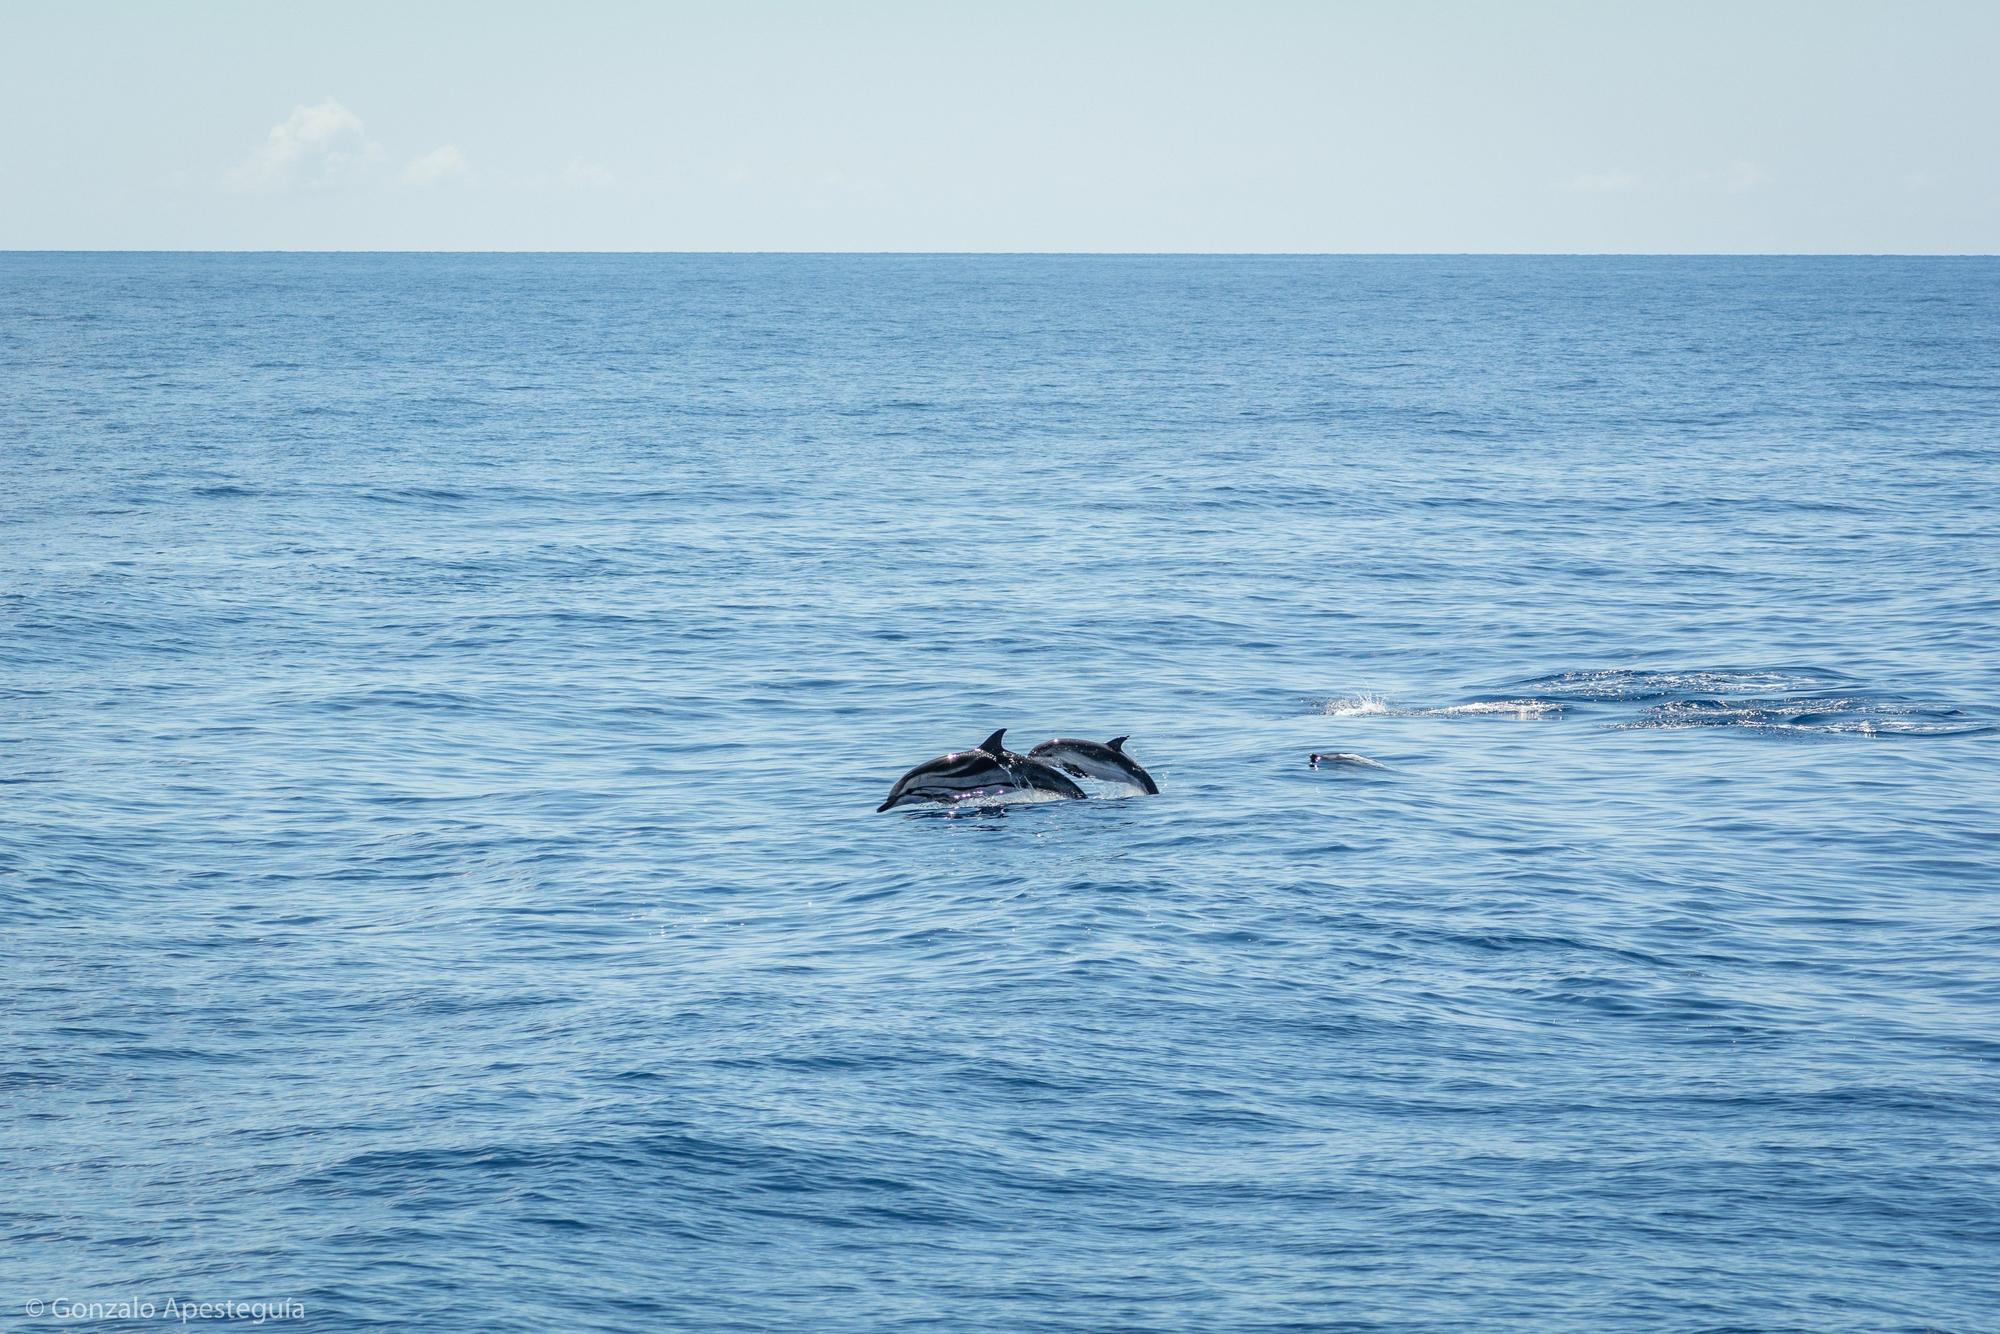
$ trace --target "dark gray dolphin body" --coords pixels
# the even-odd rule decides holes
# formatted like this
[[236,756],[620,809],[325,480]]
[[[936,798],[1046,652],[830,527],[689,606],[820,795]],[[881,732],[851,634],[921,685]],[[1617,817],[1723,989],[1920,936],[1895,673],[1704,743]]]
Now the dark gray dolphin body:
[[1089,777],[1136,787],[1148,794],[1157,794],[1158,787],[1148,772],[1123,750],[1124,742],[1129,738],[1121,736],[1103,744],[1082,739],[1058,738],[1036,745],[1031,752],[1031,757],[1060,767],[1072,775]]
[[1005,729],[1000,729],[974,750],[949,753],[911,769],[894,784],[887,799],[877,809],[878,813],[906,803],[928,800],[950,803],[1024,792],[1045,793],[1060,799],[1082,799],[1086,794],[1062,772],[1044,761],[1006,750],[1002,740]]

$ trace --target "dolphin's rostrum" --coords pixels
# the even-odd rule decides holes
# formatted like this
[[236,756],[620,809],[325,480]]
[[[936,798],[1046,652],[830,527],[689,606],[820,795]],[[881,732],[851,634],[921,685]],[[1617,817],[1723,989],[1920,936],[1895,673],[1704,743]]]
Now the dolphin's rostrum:
[[1070,774],[1135,787],[1148,794],[1157,794],[1158,787],[1148,772],[1124,751],[1124,743],[1130,738],[1121,736],[1104,743],[1072,738],[1056,738],[1035,746],[1030,753],[1031,757],[1058,766]]
[[1051,764],[1004,749],[1004,728],[994,732],[974,750],[949,753],[911,769],[894,784],[887,799],[877,809],[878,813],[906,803],[926,800],[953,803],[1025,793],[1043,794],[1056,799],[1082,799],[1086,793]]

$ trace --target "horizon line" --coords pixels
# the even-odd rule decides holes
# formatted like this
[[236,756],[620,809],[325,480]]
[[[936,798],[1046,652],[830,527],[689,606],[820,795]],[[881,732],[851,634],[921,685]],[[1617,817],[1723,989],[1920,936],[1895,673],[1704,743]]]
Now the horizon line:
[[632,249],[624,248],[206,247],[0,247],[0,255],[439,255],[462,256],[583,255],[703,257],[866,257],[889,258],[946,257],[1149,258],[1629,258],[1641,259],[1828,258],[1990,259],[2000,257],[2000,251],[1819,251],[1475,250],[1427,251],[1160,250],[854,249]]

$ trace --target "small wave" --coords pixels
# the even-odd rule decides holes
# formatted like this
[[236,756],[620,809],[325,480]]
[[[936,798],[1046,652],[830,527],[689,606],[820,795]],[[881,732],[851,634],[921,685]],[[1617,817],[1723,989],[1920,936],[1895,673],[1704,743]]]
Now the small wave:
[[1819,668],[1676,670],[1598,669],[1569,671],[1513,682],[1503,696],[1474,698],[1460,703],[1418,707],[1393,706],[1380,696],[1357,695],[1312,701],[1321,715],[1340,718],[1372,716],[1415,718],[1481,717],[1541,720],[1596,705],[1635,706],[1640,712],[1605,722],[1615,730],[1737,727],[1775,733],[1932,736],[1958,736],[2000,731],[2000,722],[1988,716],[1970,716],[1950,704],[1909,699],[1861,688],[1851,677]]
[[1562,672],[1509,683],[1505,689],[1579,702],[1638,702],[1695,695],[1722,696],[1741,694],[1765,695],[1839,689],[1852,683],[1839,673],[1809,669],[1704,669],[1682,670],[1597,669]]
[[482,701],[474,694],[437,688],[372,687],[329,693],[307,701],[310,707],[326,712],[343,713],[361,710],[404,708],[424,710],[466,711],[478,707]]
[[471,498],[465,491],[444,487],[411,486],[399,488],[375,487],[357,493],[361,499],[384,504],[401,505],[430,505],[459,503]]
[[1968,717],[1956,708],[1928,706],[1859,697],[1802,696],[1769,698],[1675,700],[1649,707],[1639,719],[1613,724],[1619,730],[1667,730],[1713,727],[1732,727],[1777,733],[1878,736],[1883,735],[1943,736],[1979,734],[1995,730],[1995,724]]
[[914,803],[896,808],[898,813],[921,818],[957,818],[973,815],[1001,815],[1011,808],[1061,803],[1075,800],[1057,793],[1039,789],[1015,788],[995,785],[968,791],[951,800]]

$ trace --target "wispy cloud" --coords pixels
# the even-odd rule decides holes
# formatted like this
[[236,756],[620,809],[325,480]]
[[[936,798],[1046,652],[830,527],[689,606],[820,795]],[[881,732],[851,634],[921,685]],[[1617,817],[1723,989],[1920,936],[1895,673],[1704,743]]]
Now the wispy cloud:
[[409,161],[400,176],[404,184],[419,187],[427,187],[449,181],[466,179],[470,174],[470,166],[463,154],[454,145],[444,145]]
[[1644,186],[1644,179],[1639,173],[1626,170],[1611,170],[1580,175],[1571,179],[1565,187],[1571,191],[1585,193],[1612,193],[1636,190]]
[[230,178],[240,188],[276,188],[290,185],[323,186],[355,179],[384,155],[381,146],[367,137],[361,118],[330,96],[317,104],[296,106],[288,117],[271,128],[263,145],[235,169]]
[[361,117],[334,97],[328,97],[314,104],[295,106],[288,116],[270,129],[263,145],[229,172],[229,183],[237,189],[263,191],[339,186],[396,187],[423,191],[459,183],[475,183],[493,190],[592,191],[613,188],[617,183],[612,170],[601,161],[581,156],[572,157],[558,170],[521,175],[488,165],[478,171],[457,144],[446,143],[407,159],[397,171],[382,144],[371,137]]

